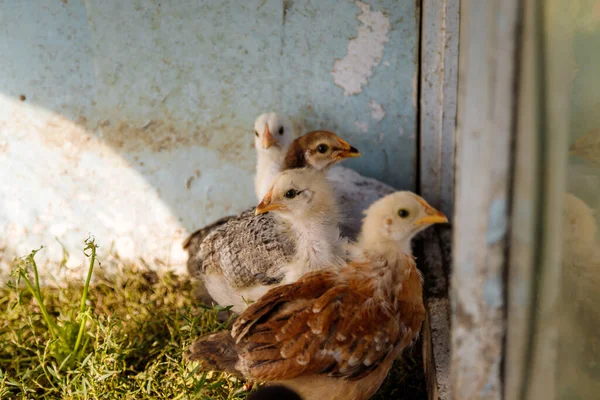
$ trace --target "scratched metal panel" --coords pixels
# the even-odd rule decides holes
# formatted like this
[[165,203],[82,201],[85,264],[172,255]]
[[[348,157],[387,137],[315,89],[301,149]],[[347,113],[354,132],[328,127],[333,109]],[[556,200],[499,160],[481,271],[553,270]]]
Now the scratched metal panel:
[[416,68],[419,13],[414,3],[389,0],[355,1],[193,1],[161,2],[157,0],[111,1],[90,0],[36,1],[0,0],[0,50],[4,56],[0,68],[0,166],[0,238],[7,254],[22,254],[41,244],[48,246],[44,256],[59,260],[63,253],[55,238],[59,238],[73,255],[72,264],[78,264],[83,239],[92,232],[105,250],[112,246],[124,258],[140,257],[179,267],[186,258],[180,246],[187,233],[225,214],[237,211],[254,203],[252,180],[255,157],[252,147],[252,122],[259,113],[271,110],[290,114],[308,129],[320,127],[335,130],[363,151],[364,157],[347,163],[358,170],[401,188],[415,187]]

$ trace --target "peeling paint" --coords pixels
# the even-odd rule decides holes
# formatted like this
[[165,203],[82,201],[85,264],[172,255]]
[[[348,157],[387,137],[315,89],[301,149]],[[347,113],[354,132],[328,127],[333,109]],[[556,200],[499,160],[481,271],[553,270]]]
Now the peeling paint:
[[505,236],[508,227],[507,208],[506,201],[503,199],[494,199],[489,206],[488,217],[489,218],[486,236],[488,244],[493,244],[499,241]]
[[502,306],[503,302],[502,290],[503,286],[502,282],[498,276],[494,275],[494,276],[487,278],[484,284],[483,292],[487,305],[492,308],[498,308]]
[[368,125],[367,123],[364,123],[357,121],[354,123],[357,128],[358,128],[361,133],[368,133],[369,130]]
[[[0,63],[0,180],[0,260],[8,261],[44,244],[39,262],[62,260],[62,248],[54,238],[59,238],[71,255],[68,267],[79,267],[84,258],[80,251],[87,234],[93,234],[101,246],[100,255],[104,260],[110,247],[116,250],[124,260],[142,258],[183,272],[186,256],[180,244],[188,233],[218,218],[253,205],[252,177],[255,163],[252,126],[255,116],[268,110],[289,114],[299,132],[322,128],[337,131],[365,153],[363,157],[345,162],[349,166],[399,188],[413,189],[415,146],[408,133],[414,130],[416,118],[410,83],[416,72],[418,26],[408,16],[414,13],[415,4],[383,0],[374,5],[336,0],[314,2],[253,0],[212,2],[140,0],[133,2],[55,1],[33,9],[24,2],[7,2],[5,14],[0,13],[0,48],[14,49],[14,55]],[[348,70],[342,83],[370,91],[347,98],[332,79],[331,69],[335,57]],[[371,97],[388,113],[379,123],[372,120]],[[399,140],[397,129],[404,129],[408,135]],[[387,63],[393,68],[374,68],[379,63]],[[383,52],[384,42],[397,43]],[[45,271],[58,277],[57,270]],[[2,264],[0,274],[8,270]],[[386,152],[395,153],[389,160]]]
[[346,56],[341,59],[336,59],[333,66],[332,73],[335,84],[344,89],[344,96],[356,95],[362,92],[362,87],[367,84],[373,73],[374,68],[381,63],[384,51],[384,44],[389,41],[388,34],[390,27],[389,19],[380,11],[375,12],[371,11],[371,6],[356,0],[355,4],[361,11],[357,18],[361,23],[356,38],[349,41]]
[[[118,147],[113,147],[82,126],[64,117],[0,95],[0,120],[12,121],[10,129],[0,129],[0,133],[12,140],[2,156],[3,168],[0,168],[0,178],[5,184],[0,186],[0,236],[6,249],[4,258],[0,260],[0,276],[10,270],[7,264],[14,256],[26,255],[32,249],[44,245],[44,250],[37,255],[41,265],[50,260],[61,260],[63,247],[53,238],[60,238],[71,255],[66,270],[60,271],[43,269],[42,275],[69,278],[84,276],[79,269],[84,258],[80,250],[87,235],[93,234],[101,246],[101,256],[105,258],[110,247],[124,259],[133,260],[141,257],[148,260],[158,260],[182,273],[187,256],[181,246],[191,224],[211,222],[211,213],[200,214],[196,211],[203,206],[208,209],[218,202],[218,213],[225,213],[233,207],[225,201],[228,193],[238,193],[241,198],[249,199],[253,198],[251,185],[245,184],[252,181],[252,161],[244,168],[233,166],[217,151],[198,146],[181,146],[164,148],[158,153],[152,146],[136,148],[123,158]],[[205,198],[199,196],[204,187],[210,187],[218,182],[219,190]],[[179,210],[180,218],[176,217],[168,205],[187,202],[188,206]],[[209,174],[201,174],[204,163],[214,166]],[[181,190],[181,177],[187,177],[184,181],[185,190]],[[195,155],[192,159],[187,153],[191,148]],[[229,176],[238,176],[240,180],[230,180]]]
[[378,122],[382,120],[385,116],[385,111],[382,105],[379,104],[373,100],[370,100],[369,105],[371,109],[371,117]]

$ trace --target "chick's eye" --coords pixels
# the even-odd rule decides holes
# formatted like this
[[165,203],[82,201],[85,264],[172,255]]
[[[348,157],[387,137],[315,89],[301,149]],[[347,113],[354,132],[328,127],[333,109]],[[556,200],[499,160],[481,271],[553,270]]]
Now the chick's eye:
[[287,191],[284,196],[289,199],[293,199],[297,194],[297,192],[293,189],[291,189]]
[[410,214],[408,210],[404,209],[400,209],[398,212],[398,215],[402,218],[407,218],[409,215]]
[[260,136],[259,135],[257,131],[255,129],[255,133],[254,131],[256,137]]
[[280,127],[278,131],[279,135],[283,135],[284,133],[284,128],[282,127]]
[[330,148],[325,144],[319,144],[317,147],[317,151],[322,154],[326,152]]

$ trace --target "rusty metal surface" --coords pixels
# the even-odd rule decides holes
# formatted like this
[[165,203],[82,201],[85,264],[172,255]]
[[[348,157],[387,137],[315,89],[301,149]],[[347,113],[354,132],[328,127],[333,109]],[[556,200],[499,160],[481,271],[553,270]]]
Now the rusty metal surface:
[[67,0],[24,1],[4,0],[0,2],[0,50],[4,56],[0,68],[0,239],[6,258],[14,254],[22,255],[42,244],[48,247],[40,256],[60,261],[63,249],[54,239],[58,237],[72,255],[70,265],[80,265],[82,241],[91,232],[106,251],[111,247],[124,258],[139,258],[180,268],[186,259],[180,244],[188,232],[224,215],[244,208],[254,203],[252,180],[255,158],[252,146],[252,122],[259,113],[271,110],[291,114],[304,129],[322,128],[336,130],[366,155],[347,164],[367,175],[377,177],[399,188],[413,188],[415,179],[416,71],[418,20],[414,2],[377,1],[283,1],[269,0],[212,2],[140,0],[131,1]]

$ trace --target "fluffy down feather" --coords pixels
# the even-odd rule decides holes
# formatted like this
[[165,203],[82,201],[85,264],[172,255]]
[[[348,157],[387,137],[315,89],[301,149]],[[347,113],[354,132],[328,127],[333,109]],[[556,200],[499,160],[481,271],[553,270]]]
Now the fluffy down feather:
[[[329,265],[341,262],[338,256],[344,252],[339,236],[337,204],[328,182],[321,172],[308,169],[295,169],[280,173],[276,178],[273,188],[261,203],[265,207],[282,206],[268,214],[242,216],[215,230],[205,238],[201,246],[202,272],[205,285],[212,298],[220,304],[233,306],[233,311],[238,312],[246,308],[248,301],[254,301],[274,285],[293,281],[306,272],[321,269],[323,265]],[[285,194],[292,188],[299,194],[293,198],[286,198]],[[268,197],[270,204],[264,203]]]
[[[294,283],[272,289],[245,310],[236,321],[231,332],[232,341],[226,342],[232,349],[224,353],[237,355],[234,370],[248,379],[282,383],[294,389],[306,400],[361,400],[370,398],[378,389],[398,355],[418,337],[425,314],[422,296],[422,279],[413,258],[402,251],[405,242],[430,224],[447,222],[446,217],[428,205],[422,198],[407,192],[391,194],[373,205],[367,213],[361,236],[361,245],[365,246],[362,260],[349,263],[341,268],[327,269],[306,274]],[[208,337],[202,337],[190,350],[188,356],[209,366],[219,364],[212,358],[220,356],[201,354],[196,351]]]

